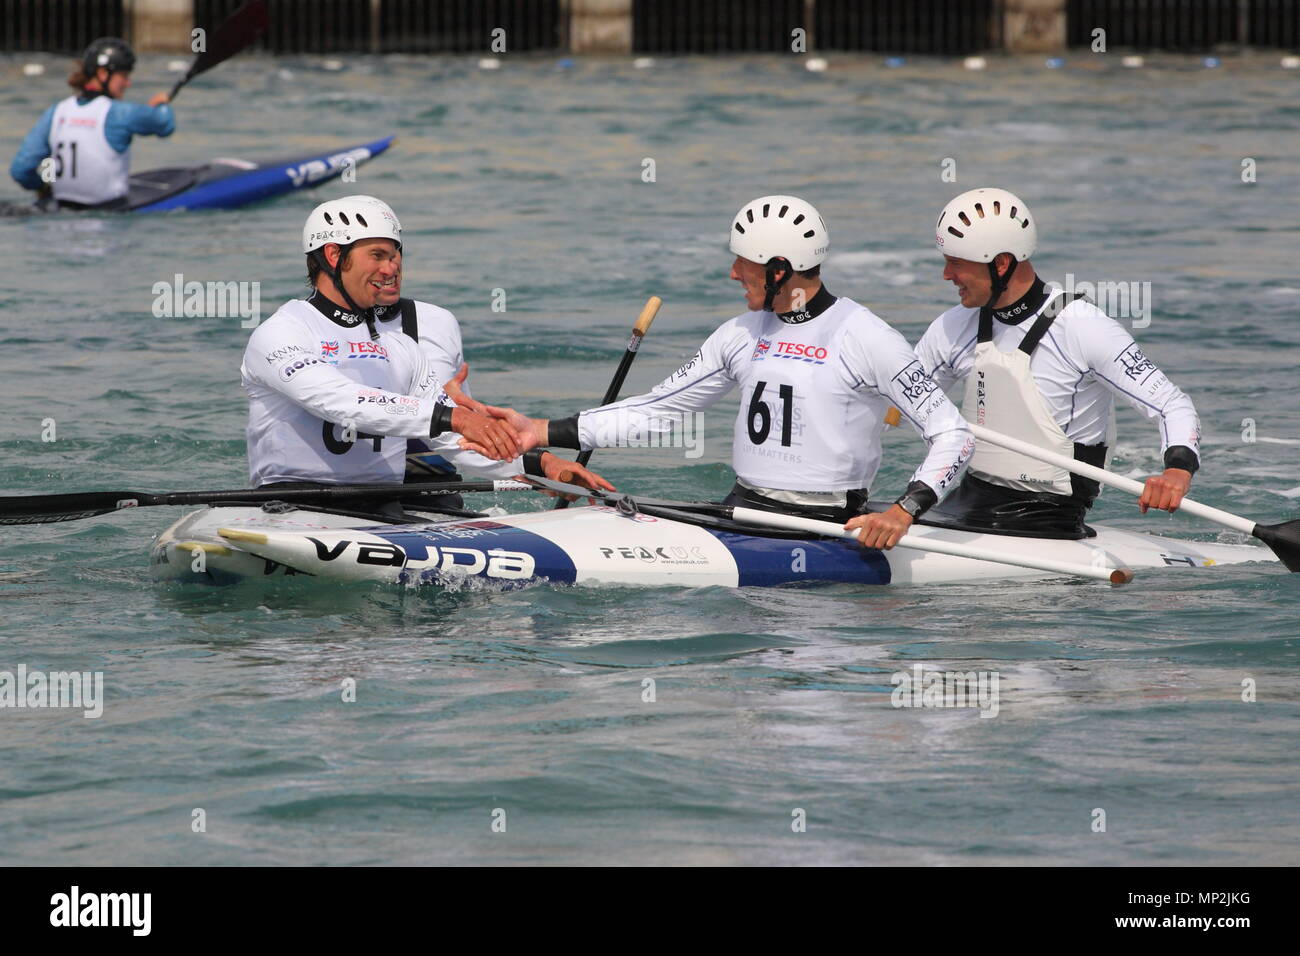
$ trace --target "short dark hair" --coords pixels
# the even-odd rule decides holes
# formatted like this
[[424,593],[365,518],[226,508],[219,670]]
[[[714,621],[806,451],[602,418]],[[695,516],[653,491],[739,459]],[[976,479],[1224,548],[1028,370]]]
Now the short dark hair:
[[[316,279],[323,271],[315,255],[308,253],[306,257],[307,269],[307,284],[314,288],[316,284]],[[346,266],[352,249],[352,245],[341,246],[341,255],[336,267],[337,271],[341,272]],[[324,255],[322,246],[321,255]]]
[[796,272],[796,274],[803,278],[816,278],[820,276],[820,264],[818,264],[809,269]]

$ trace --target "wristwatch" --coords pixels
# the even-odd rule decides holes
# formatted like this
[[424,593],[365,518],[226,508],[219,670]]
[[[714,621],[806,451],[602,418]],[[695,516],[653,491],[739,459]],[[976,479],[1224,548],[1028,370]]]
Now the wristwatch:
[[902,508],[914,520],[926,509],[925,505],[910,493],[906,493],[896,500],[895,504]]

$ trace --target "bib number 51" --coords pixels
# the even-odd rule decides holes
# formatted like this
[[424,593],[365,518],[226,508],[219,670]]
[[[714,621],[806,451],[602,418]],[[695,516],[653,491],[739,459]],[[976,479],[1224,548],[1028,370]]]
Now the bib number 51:
[[[754,445],[761,445],[766,441],[772,429],[771,410],[767,403],[762,400],[762,396],[768,383],[760,381],[756,386],[747,410],[747,427],[749,438]],[[781,445],[787,447],[791,446],[792,430],[793,387],[788,384],[781,384],[777,390],[782,406]]]

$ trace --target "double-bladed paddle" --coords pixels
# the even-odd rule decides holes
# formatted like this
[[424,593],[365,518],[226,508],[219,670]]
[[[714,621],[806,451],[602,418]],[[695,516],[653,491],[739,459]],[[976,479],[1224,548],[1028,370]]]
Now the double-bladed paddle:
[[[1236,515],[1184,498],[1178,508],[1190,514],[1250,535],[1264,542],[1291,572],[1300,571],[1300,518],[1271,525],[1261,525],[1250,519]],[[1140,496],[1144,491],[1144,484],[1098,467],[1087,464],[975,424],[969,424],[970,428],[976,438],[1062,468],[1118,489]]]
[[340,499],[414,500],[425,497],[434,498],[457,493],[534,490],[531,485],[511,480],[394,484],[357,484],[312,488],[269,488],[165,493],[154,494],[134,491],[110,491],[49,495],[0,497],[0,525],[47,523],[74,520],[140,507],[204,505],[277,501],[326,505]]

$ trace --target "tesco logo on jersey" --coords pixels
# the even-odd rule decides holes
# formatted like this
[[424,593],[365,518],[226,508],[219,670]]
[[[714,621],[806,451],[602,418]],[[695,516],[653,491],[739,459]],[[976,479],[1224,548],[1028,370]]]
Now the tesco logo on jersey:
[[824,364],[829,351],[824,347],[801,343],[780,341],[776,343],[774,353],[777,358],[798,360],[814,364]]
[[348,359],[376,359],[388,362],[387,348],[374,341],[350,341]]

